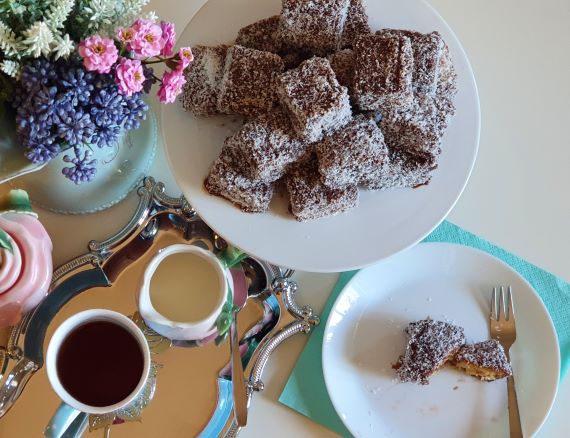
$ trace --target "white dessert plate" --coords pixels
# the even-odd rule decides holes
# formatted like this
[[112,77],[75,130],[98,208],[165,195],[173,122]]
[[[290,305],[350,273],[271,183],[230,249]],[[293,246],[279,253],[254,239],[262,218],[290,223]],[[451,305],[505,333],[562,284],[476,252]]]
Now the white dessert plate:
[[447,366],[432,376],[428,385],[398,382],[391,366],[403,351],[406,340],[403,330],[409,322],[427,318],[451,322],[464,327],[467,343],[489,339],[489,319],[492,286],[509,285],[513,286],[516,317],[517,340],[511,350],[512,360],[524,435],[529,437],[537,432],[547,417],[556,396],[559,379],[560,359],[556,332],[546,308],[533,288],[517,273],[501,261],[479,250],[453,244],[429,243],[422,244],[359,272],[342,291],[332,308],[325,330],[323,345],[323,371],[329,395],[340,418],[355,437],[413,437],[462,438],[508,436],[507,394],[506,381],[482,382]]
[[[394,254],[417,243],[432,231],[448,214],[460,196],[467,182],[474,164],[479,143],[480,113],[477,89],[469,62],[455,34],[427,2],[420,0],[365,0],[373,31],[382,27],[407,28],[427,32],[435,30],[440,32],[449,46],[458,74],[457,113],[445,135],[439,167],[429,185],[416,189],[399,189],[382,192],[361,191],[359,207],[347,213],[306,223],[298,223],[288,212],[288,203],[284,197],[275,196],[269,212],[262,214],[245,214],[225,199],[208,195],[202,184],[226,137],[237,131],[236,117],[223,116],[210,118],[195,117],[183,110],[180,103],[162,106],[162,130],[171,169],[181,190],[205,222],[227,240],[251,254],[278,265],[314,272],[338,272],[365,266]],[[202,44],[211,45],[232,42],[241,27],[280,12],[281,0],[210,0],[195,16],[179,39],[180,46]]]

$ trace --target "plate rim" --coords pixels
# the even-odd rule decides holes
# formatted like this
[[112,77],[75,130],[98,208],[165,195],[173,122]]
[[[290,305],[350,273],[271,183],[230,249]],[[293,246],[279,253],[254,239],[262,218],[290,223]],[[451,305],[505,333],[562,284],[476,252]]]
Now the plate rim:
[[[262,258],[272,264],[309,272],[324,273],[344,272],[359,269],[363,269],[411,248],[419,243],[434,231],[449,215],[461,198],[471,178],[479,153],[481,134],[481,106],[479,92],[474,71],[466,51],[461,41],[451,27],[438,11],[426,0],[406,0],[406,1],[422,5],[430,11],[453,38],[465,62],[467,69],[467,80],[473,88],[475,103],[472,109],[476,128],[476,136],[469,142],[474,145],[469,158],[469,168],[455,198],[446,209],[441,211],[441,217],[422,233],[418,233],[417,238],[401,239],[405,242],[400,249],[376,259],[356,264],[343,263],[342,266],[336,265],[331,267],[327,266],[298,266],[292,257],[293,262],[285,262],[286,258],[282,259],[279,251],[269,254],[256,254],[255,245],[245,245],[248,252]],[[182,181],[182,175],[175,171],[171,152],[166,137],[166,129],[160,129],[160,134],[163,142],[165,155],[169,168],[177,184],[192,207],[209,227],[218,231],[217,227],[212,224],[209,217],[203,217],[200,207],[193,207],[191,198],[184,193]],[[207,0],[188,21],[180,36],[186,32],[194,20],[212,0]],[[220,232],[229,243],[239,247],[244,247],[243,243],[236,242],[233,236],[229,237]],[[166,115],[167,108],[162,105],[160,123],[162,128]],[[375,0],[363,0],[366,2]],[[236,208],[232,204],[230,208]]]
[[[546,413],[537,427],[529,436],[533,436],[541,430],[549,416],[551,412],[557,397],[560,384],[561,356],[559,340],[552,318],[543,300],[530,282],[507,263],[495,256],[478,248],[451,242],[423,242],[410,249],[412,252],[415,248],[422,247],[438,247],[442,248],[449,247],[463,251],[477,253],[501,265],[510,271],[522,280],[539,301],[541,308],[547,316],[548,326],[554,337],[556,345],[556,384]],[[330,392],[331,383],[327,377],[325,354],[327,334],[330,328],[331,314],[344,294],[359,278],[365,274],[364,269],[371,269],[387,260],[387,258],[377,263],[361,270],[349,280],[339,293],[331,307],[323,332],[323,340],[321,346],[321,362],[326,391],[330,401],[334,408],[335,412],[345,427],[352,433],[354,433],[349,426],[339,413],[339,410]]]

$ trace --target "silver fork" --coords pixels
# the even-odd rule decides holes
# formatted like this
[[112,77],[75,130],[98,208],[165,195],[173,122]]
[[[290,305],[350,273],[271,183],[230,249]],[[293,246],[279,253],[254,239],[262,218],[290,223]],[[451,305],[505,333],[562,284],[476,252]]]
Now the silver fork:
[[[493,288],[491,305],[490,326],[490,331],[491,337],[499,341],[503,348],[510,364],[510,349],[516,340],[515,314],[514,310],[511,285],[509,286],[507,294],[505,294],[505,288],[501,285],[499,295],[497,286]],[[507,380],[509,422],[510,438],[521,438],[523,437],[517,398],[516,393],[514,375],[510,375]]]

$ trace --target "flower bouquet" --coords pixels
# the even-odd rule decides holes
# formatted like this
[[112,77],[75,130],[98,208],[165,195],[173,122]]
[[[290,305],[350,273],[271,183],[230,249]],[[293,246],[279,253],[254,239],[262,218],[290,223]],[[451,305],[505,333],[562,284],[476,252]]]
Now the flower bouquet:
[[[184,70],[193,60],[191,48],[183,48],[174,54],[175,33],[174,24],[162,21],[159,25],[153,12],[141,17],[141,10],[148,0],[0,0],[0,108],[10,104],[13,108],[18,142],[26,158],[34,163],[46,163],[62,153],[65,166],[62,170],[64,176],[77,184],[92,181],[97,169],[97,160],[93,158],[93,149],[116,146],[122,132],[138,128],[149,109],[143,98],[156,84],[158,97],[161,103],[171,103],[181,91],[184,81]],[[161,78],[155,74],[152,67],[161,64],[167,67]]]

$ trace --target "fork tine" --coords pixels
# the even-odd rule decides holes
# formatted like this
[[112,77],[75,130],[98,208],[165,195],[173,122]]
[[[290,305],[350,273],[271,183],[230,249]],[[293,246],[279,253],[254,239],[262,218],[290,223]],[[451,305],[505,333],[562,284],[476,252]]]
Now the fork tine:
[[497,289],[498,288],[494,287],[492,292],[491,307],[491,313],[490,318],[494,319],[498,319],[497,312]]
[[499,316],[499,320],[507,320],[508,318],[508,310],[506,306],[505,293],[505,289],[502,285],[500,288],[500,294],[499,301],[500,299],[499,306],[499,310],[500,314]]
[[514,321],[515,319],[515,313],[513,303],[512,292],[512,288],[509,284],[508,289],[508,297],[509,309],[508,318],[510,321],[511,317]]

